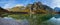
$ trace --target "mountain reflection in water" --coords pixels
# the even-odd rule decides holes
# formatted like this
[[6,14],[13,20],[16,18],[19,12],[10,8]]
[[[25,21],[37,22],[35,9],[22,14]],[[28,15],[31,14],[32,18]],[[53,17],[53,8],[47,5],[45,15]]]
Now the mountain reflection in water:
[[[5,23],[4,25],[29,25],[28,19],[27,21],[26,19],[17,21],[10,17],[6,17],[2,19],[0,18],[0,25],[3,25],[1,22],[2,20],[3,22],[4,23]],[[55,14],[53,18],[52,16],[52,18],[48,20],[43,22],[41,25],[60,25],[60,14],[56,14],[56,16]],[[7,22],[11,23],[10,24],[6,24],[6,23]]]
[[52,16],[52,18],[48,20],[43,22],[42,25],[60,25],[60,14],[56,14],[56,16],[55,14],[53,18]]

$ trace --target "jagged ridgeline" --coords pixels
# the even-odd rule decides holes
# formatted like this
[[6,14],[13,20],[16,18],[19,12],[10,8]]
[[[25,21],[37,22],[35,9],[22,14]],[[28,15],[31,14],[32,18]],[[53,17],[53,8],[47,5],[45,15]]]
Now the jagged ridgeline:
[[50,7],[41,3],[42,2],[34,2],[33,4],[29,4],[26,6],[27,7],[25,8],[30,10],[31,18],[30,20],[32,21],[30,21],[31,25],[41,25],[42,22],[48,20],[52,17],[54,17],[52,15],[53,11],[54,10]]
[[[15,12],[19,13],[18,12],[22,12],[23,15],[23,13],[27,13],[31,14],[29,13],[36,14],[41,14],[52,13],[53,11],[54,10],[50,7],[41,3],[42,2],[35,2],[32,4],[28,4],[26,7],[22,6],[14,7],[9,10],[10,11]],[[30,13],[30,11],[31,11],[31,12]],[[20,13],[20,14],[21,14],[22,13]]]
[[34,2],[33,4],[29,4],[28,3],[27,8],[30,8],[31,11],[36,14],[41,14],[48,13],[52,13],[53,11],[54,10],[50,7],[41,3],[42,2]]

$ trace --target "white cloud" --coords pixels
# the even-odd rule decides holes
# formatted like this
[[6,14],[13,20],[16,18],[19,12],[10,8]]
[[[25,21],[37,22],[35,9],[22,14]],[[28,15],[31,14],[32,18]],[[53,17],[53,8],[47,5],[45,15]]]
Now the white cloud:
[[53,8],[58,7],[60,7],[60,0],[47,0],[43,1],[45,0],[40,1],[44,4],[49,6]]
[[11,8],[11,4],[13,3],[9,3],[5,4],[3,8],[5,9],[10,8]]
[[4,7],[4,8],[9,7],[9,4],[5,4]]
[[60,7],[60,0],[53,0],[51,4],[54,4],[51,6],[56,7]]
[[25,6],[22,4],[15,4],[15,1],[13,0],[14,1],[10,0],[11,1],[7,2],[8,3],[3,6],[4,9],[11,8],[17,6]]
[[[60,0],[51,0],[51,2],[49,2],[49,0],[47,0],[47,2],[44,3],[44,4],[46,4],[51,7],[54,8],[54,7],[60,7]],[[4,5],[4,8],[11,8],[12,4],[14,4],[15,2],[14,0],[10,0],[7,4]],[[15,4],[16,6],[24,6],[23,4]],[[32,2],[30,2],[30,0],[25,2],[25,4],[28,4],[29,2],[32,3]],[[50,3],[49,5],[48,3]],[[23,1],[24,2],[24,1]],[[2,3],[3,3],[3,2]],[[43,2],[42,2],[43,3]]]
[[[5,6],[3,8],[5,9],[15,7],[25,6],[23,4],[19,4],[7,3],[9,4],[5,4]],[[12,4],[13,4],[13,5],[12,6]]]
[[18,6],[25,6],[22,4],[17,4],[16,6],[20,7]]
[[15,3],[14,2],[16,1],[10,0],[2,7],[5,9],[10,8],[14,5],[11,5]]

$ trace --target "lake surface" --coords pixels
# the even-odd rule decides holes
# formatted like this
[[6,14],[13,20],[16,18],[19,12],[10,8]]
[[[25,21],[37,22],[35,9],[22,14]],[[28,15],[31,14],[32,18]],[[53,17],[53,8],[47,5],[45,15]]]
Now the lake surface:
[[[26,19],[20,20],[16,20],[10,17],[3,17],[5,18],[0,18],[0,25],[25,25],[29,25],[28,19],[27,21]],[[60,25],[60,14],[55,14],[53,17],[48,20],[43,22],[41,25]],[[8,24],[7,23],[8,21]],[[11,24],[9,24],[9,23],[10,23]]]
[[42,25],[60,25],[60,14],[55,14],[54,17],[53,17],[50,19],[42,23]]

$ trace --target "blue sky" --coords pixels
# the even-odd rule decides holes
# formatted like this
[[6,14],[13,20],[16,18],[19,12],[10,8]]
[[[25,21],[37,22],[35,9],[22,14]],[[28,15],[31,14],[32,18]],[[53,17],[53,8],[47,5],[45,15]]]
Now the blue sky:
[[32,3],[36,1],[39,1],[46,5],[47,5],[53,8],[56,7],[60,7],[60,0],[0,0],[0,6],[4,8],[9,8],[14,7],[14,6],[19,4],[20,5],[26,6],[27,4]]

